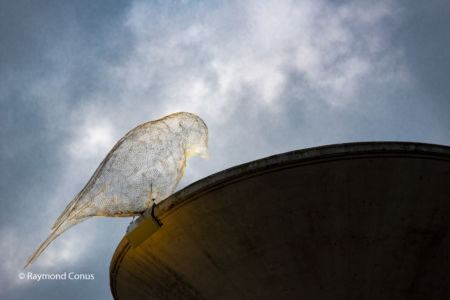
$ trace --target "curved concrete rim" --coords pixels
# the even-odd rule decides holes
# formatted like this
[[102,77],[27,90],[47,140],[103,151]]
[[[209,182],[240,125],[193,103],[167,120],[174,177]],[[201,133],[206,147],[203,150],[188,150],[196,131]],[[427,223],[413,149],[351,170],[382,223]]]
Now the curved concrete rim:
[[[214,190],[241,180],[282,169],[297,167],[301,165],[315,164],[333,160],[367,158],[374,157],[414,157],[445,161],[450,161],[450,146],[410,142],[358,142],[352,143],[335,144],[292,151],[271,156],[235,166],[211,175],[196,182],[175,193],[154,207],[154,215],[163,221],[169,215],[186,204]],[[115,276],[123,259],[131,246],[128,239],[124,237],[118,245],[112,258],[110,266],[110,286],[113,297],[117,298],[115,287]],[[146,211],[143,217],[140,217],[129,226],[128,232],[135,228],[151,215],[151,211]]]
[[[241,179],[244,177],[255,176],[268,170],[294,166],[298,164],[311,163],[325,160],[354,157],[361,157],[385,155],[400,156],[405,155],[412,156],[417,155],[424,156],[432,156],[433,159],[437,159],[450,160],[450,146],[423,143],[409,142],[398,142],[380,141],[378,142],[362,142],[335,144],[309,148],[278,154],[235,166],[208,176],[193,183],[181,190],[175,193],[155,206],[154,211],[154,215],[161,219],[186,203],[213,189],[220,187],[223,183],[230,184],[235,177]],[[140,218],[130,225],[129,230],[135,228],[140,222]],[[144,213],[145,217],[151,213]]]

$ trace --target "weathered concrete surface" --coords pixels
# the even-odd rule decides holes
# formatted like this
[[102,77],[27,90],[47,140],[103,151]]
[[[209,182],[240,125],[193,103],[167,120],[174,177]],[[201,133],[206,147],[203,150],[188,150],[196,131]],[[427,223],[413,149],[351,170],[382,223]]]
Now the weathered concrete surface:
[[[163,223],[162,227],[136,248],[132,248],[126,238],[121,241],[112,260],[110,272],[112,295],[119,299],[403,299],[446,299],[450,293],[450,238],[448,232],[450,225],[450,147],[410,143],[355,143],[321,147],[285,153],[232,168],[205,178],[180,191],[157,206],[154,213]],[[134,226],[139,226],[139,219]]]

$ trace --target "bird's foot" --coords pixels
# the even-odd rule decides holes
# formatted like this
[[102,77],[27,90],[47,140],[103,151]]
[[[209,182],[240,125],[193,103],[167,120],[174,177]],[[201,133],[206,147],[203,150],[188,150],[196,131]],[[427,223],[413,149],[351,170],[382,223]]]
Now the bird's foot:
[[155,202],[154,201],[156,199],[153,199],[153,202],[151,209],[151,217],[161,226],[163,225],[161,221],[154,215]]

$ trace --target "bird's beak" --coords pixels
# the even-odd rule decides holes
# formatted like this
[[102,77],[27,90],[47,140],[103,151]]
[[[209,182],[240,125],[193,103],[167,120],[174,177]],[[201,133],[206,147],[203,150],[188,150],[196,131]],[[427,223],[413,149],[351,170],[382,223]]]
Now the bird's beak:
[[209,160],[210,158],[210,152],[208,148],[206,148],[206,150],[201,153],[200,156],[201,157],[204,159]]

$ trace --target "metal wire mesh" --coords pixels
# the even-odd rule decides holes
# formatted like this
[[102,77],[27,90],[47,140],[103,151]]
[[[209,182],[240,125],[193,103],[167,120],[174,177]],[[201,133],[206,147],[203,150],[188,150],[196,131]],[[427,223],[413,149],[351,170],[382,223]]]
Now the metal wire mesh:
[[140,125],[130,131],[118,141],[99,166],[87,184],[69,204],[53,226],[51,234],[35,253],[28,259],[27,266],[47,247],[49,243],[65,231],[89,217],[96,216],[125,217],[138,215],[153,205],[163,200],[172,194],[184,173],[187,158],[194,155],[200,155],[205,158],[209,158],[208,141],[208,128],[201,118],[191,113],[179,112],[157,120],[148,122]]

